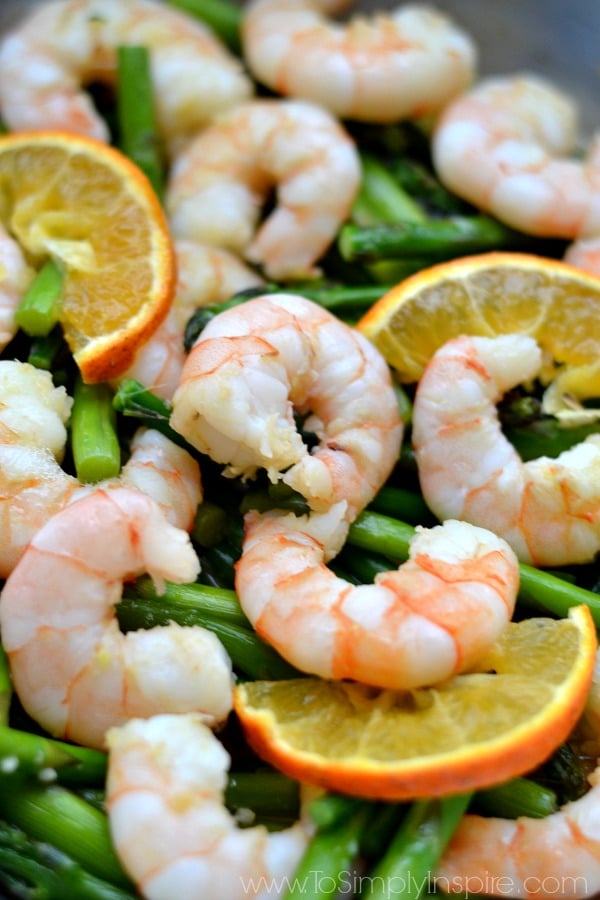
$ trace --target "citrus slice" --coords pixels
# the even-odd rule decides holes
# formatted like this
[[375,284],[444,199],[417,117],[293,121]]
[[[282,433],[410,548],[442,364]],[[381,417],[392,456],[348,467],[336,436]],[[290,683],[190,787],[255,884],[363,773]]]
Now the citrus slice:
[[531,770],[544,761],[569,734],[583,710],[591,682],[597,643],[594,625],[587,606],[577,606],[566,619],[533,618],[510,624],[475,672],[458,676],[433,687],[401,692],[378,690],[350,682],[330,681],[309,677],[283,681],[258,681],[238,684],[235,690],[235,709],[248,742],[259,756],[293,778],[334,791],[371,798],[401,800],[445,795],[487,787]]
[[119,151],[95,140],[61,132],[12,133],[0,137],[0,219],[9,233],[17,240],[29,261],[36,267],[49,257],[54,259],[64,271],[64,288],[58,318],[84,381],[97,382],[118,376],[129,366],[139,345],[151,335],[167,313],[174,290],[175,269],[174,254],[165,216],[149,181],[137,167]]
[[441,263],[420,271],[392,288],[372,306],[357,324],[358,329],[377,346],[402,381],[409,383],[419,380],[425,366],[436,350],[448,340],[463,334],[493,336],[509,333],[526,333],[535,338],[553,362],[578,367],[597,362],[600,357],[600,278],[557,260],[522,253],[498,251]]

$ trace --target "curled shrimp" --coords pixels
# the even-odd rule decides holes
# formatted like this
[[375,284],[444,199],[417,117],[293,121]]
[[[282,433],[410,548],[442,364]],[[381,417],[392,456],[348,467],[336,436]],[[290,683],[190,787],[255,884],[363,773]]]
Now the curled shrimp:
[[600,548],[600,437],[593,435],[555,458],[542,457],[524,462],[503,433],[495,406],[505,392],[519,384],[534,379],[542,367],[542,352],[532,337],[518,333],[491,338],[463,336],[449,341],[433,355],[417,387],[413,411],[413,442],[422,492],[427,503],[438,518],[456,517],[490,529],[510,543],[520,560],[539,566],[551,566],[592,561]]
[[518,565],[510,546],[490,532],[465,523],[450,520],[431,529],[419,528],[411,544],[409,559],[397,569],[376,575],[375,584],[354,586],[335,575],[325,564],[337,551],[347,532],[341,521],[344,513],[336,506],[326,513],[299,517],[292,514],[247,512],[242,554],[236,565],[235,585],[242,607],[258,633],[298,669],[324,678],[351,679],[382,688],[405,689],[432,684],[472,668],[495,641],[512,616],[519,582]]
[[[0,522],[0,577],[5,578],[14,567],[30,539],[43,524],[76,496],[93,488],[84,485],[62,468],[72,399],[63,386],[55,387],[50,373],[23,362],[2,360],[0,364]],[[129,456],[118,478],[103,483],[104,487],[128,485],[137,487],[160,503],[170,523],[186,530],[191,529],[196,508],[202,497],[201,473],[198,464],[188,452],[154,430],[139,429],[132,439]]]
[[[349,520],[354,518],[385,482],[398,458],[402,434],[402,425],[387,363],[370,342],[317,304],[297,295],[279,293],[260,296],[218,314],[203,330],[187,358],[180,383],[173,398],[172,426],[200,451],[227,465],[225,475],[251,478],[263,467],[272,482],[281,481],[303,494],[312,508],[323,510],[344,499]],[[307,417],[304,429],[315,433],[320,443],[310,453],[296,427],[293,411]]]
[[326,15],[344,11],[349,0],[251,0],[246,6],[242,29],[242,43],[245,60],[255,78],[280,94],[307,99],[318,103],[340,117],[382,123],[433,114],[470,84],[476,65],[476,49],[470,37],[444,14],[425,5],[405,5],[392,12],[357,17],[346,23],[331,22]]
[[113,608],[120,598],[123,582],[148,571],[160,592],[166,579],[176,583],[194,581],[199,570],[198,560],[186,532],[169,524],[157,503],[134,488],[116,487],[110,490],[95,489],[61,509],[34,535],[6,582],[0,597],[0,628],[16,693],[28,714],[51,735],[102,749],[107,729],[135,716],[146,717],[162,712],[199,712],[213,725],[224,719],[231,708],[232,680],[230,660],[215,635],[199,627],[162,626],[122,634]]
[[[581,798],[567,803],[557,812],[542,818],[520,817],[516,819],[506,819],[468,814],[462,818],[437,868],[436,883],[447,893],[459,892],[471,896],[480,894],[536,900],[554,897],[579,899],[598,896],[600,892],[600,845],[598,820],[600,805],[600,758],[595,770],[589,777],[590,788]],[[597,657],[595,671],[584,715],[587,728],[593,728],[597,750],[600,739],[600,657]]]
[[15,312],[22,297],[33,278],[34,272],[28,264],[18,243],[0,225],[0,351],[4,348],[16,334],[18,326],[15,320]]
[[290,881],[307,845],[309,826],[301,822],[283,830],[269,833],[263,825],[240,828],[223,803],[230,758],[224,747],[206,725],[193,715],[159,715],[147,720],[132,720],[108,732],[107,810],[113,843],[123,865],[146,900],[197,900],[201,897],[218,897],[224,900],[242,900],[249,897],[266,899],[272,892],[274,884]]
[[51,0],[37,6],[3,41],[0,50],[0,110],[9,130],[57,129],[75,132],[105,141],[109,140],[108,129],[83,87],[95,81],[115,85],[117,74],[117,47],[129,44],[147,46],[151,52],[151,70],[159,131],[171,148],[175,148],[203,127],[215,114],[252,96],[253,88],[241,64],[225,47],[212,31],[198,20],[166,5],[152,0]]
[[525,73],[517,76],[487,78],[449,104],[441,114],[432,138],[433,161],[440,180],[456,194],[509,225],[529,234],[567,239],[576,242],[567,252],[566,261],[599,273],[598,260],[586,244],[577,250],[578,241],[585,242],[600,235],[600,136],[595,136],[585,160],[576,159],[578,130],[576,105],[566,94],[539,77]]
[[181,240],[174,242],[178,274],[173,302],[168,314],[148,341],[140,347],[131,366],[119,379],[133,378],[165,400],[170,400],[179,382],[186,356],[184,344],[185,327],[189,319],[198,308],[224,301],[239,291],[262,285],[264,281],[261,276],[248,266],[234,254],[221,248]]
[[[330,245],[349,212],[360,185],[361,173],[359,157],[353,141],[333,116],[316,105],[299,101],[268,99],[248,101],[223,114],[189,143],[173,162],[167,187],[165,201],[174,237],[220,246],[243,255],[249,262],[261,265],[269,277],[277,279],[315,275],[313,265]],[[274,187],[278,188],[276,207],[259,226],[260,213]]]

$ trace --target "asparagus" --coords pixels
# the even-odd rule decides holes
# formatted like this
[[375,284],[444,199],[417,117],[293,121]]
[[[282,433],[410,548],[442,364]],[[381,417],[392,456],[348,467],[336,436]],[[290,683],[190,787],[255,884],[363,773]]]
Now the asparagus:
[[345,260],[374,262],[379,260],[406,257],[426,258],[430,263],[473,253],[502,249],[523,249],[530,246],[531,239],[511,229],[492,218],[484,215],[454,216],[424,221],[368,226],[364,227],[349,223],[342,227],[338,236],[338,245],[342,256]]
[[249,809],[260,819],[268,818],[285,820],[296,819],[299,813],[299,796],[300,790],[298,782],[277,771],[249,771],[230,772],[225,792],[225,803],[230,810]]
[[408,900],[417,900],[427,892],[435,869],[450,839],[471,799],[471,794],[462,794],[438,799],[416,800],[409,808],[387,850],[370,872],[361,878],[361,897],[370,900],[382,900],[391,896],[391,892]]
[[156,125],[149,51],[145,46],[127,45],[117,47],[117,115],[119,130],[119,142],[121,150],[141,169],[152,185],[158,197],[162,199],[165,179],[161,147]]
[[558,804],[556,792],[541,785],[529,778],[517,777],[506,783],[481,790],[475,794],[473,805],[478,811],[488,815],[505,818],[515,818],[522,816],[541,818],[554,813],[558,810]]
[[192,453],[196,452],[182,436],[171,427],[169,423],[171,412],[171,407],[167,402],[158,397],[140,383],[134,379],[126,378],[121,381],[113,399],[114,409],[124,415],[138,419],[141,424],[159,431],[175,443]]
[[49,334],[58,322],[58,304],[62,294],[63,280],[62,272],[58,264],[50,258],[42,266],[25,292],[15,312],[15,320],[17,324],[26,334],[36,337],[43,337]]
[[7,722],[0,726],[0,778],[13,777],[26,778],[43,784],[58,781],[64,784],[98,783],[104,779],[106,771],[106,754],[100,751],[74,745],[47,737],[8,726]]
[[228,0],[168,0],[172,5],[200,19],[212,29],[228,47],[231,51],[239,54],[241,49],[240,40],[240,31],[242,10],[239,5]]
[[30,364],[38,368],[53,372],[54,383],[57,384],[57,366],[59,358],[66,348],[66,346],[61,327],[55,327],[46,335],[34,337],[31,343],[29,353],[27,360]]
[[112,393],[107,384],[85,384],[78,375],[74,383],[73,403],[70,420],[71,448],[77,476],[81,482],[94,483],[119,475],[121,466],[121,454],[116,425],[116,415],[113,405]]
[[362,178],[360,190],[352,208],[351,217],[354,223],[361,226],[368,226],[386,223],[409,222],[423,222],[426,218],[426,214],[418,202],[408,193],[403,188],[386,167],[373,154],[362,152],[361,157]]
[[338,897],[341,891],[350,886],[352,881],[351,868],[358,856],[361,836],[369,819],[372,807],[365,802],[360,804],[346,816],[339,817],[328,827],[320,828],[311,841],[284,895],[287,900],[303,897],[308,893],[313,900],[321,900]]
[[12,780],[4,779],[0,793],[0,818],[23,831],[35,840],[49,843],[59,851],[68,855],[78,864],[92,875],[124,890],[131,890],[131,884],[124,872],[113,848],[109,834],[107,817],[68,789],[56,784],[44,787],[17,779]]
[[134,891],[122,889],[88,872],[69,855],[46,841],[39,841],[31,838],[23,830],[0,820],[0,889],[5,888],[8,896],[28,900],[64,900],[71,897],[80,900],[131,900],[139,895]]

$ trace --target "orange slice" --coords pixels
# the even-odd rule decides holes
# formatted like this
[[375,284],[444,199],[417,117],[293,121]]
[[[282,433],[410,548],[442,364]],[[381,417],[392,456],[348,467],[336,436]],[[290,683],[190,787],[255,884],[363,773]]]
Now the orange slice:
[[147,340],[166,315],[174,292],[175,270],[174,254],[165,216],[149,181],[137,167],[117,150],[94,140],[62,132],[15,133],[0,137],[0,219],[10,234],[16,239],[35,268],[48,258],[54,258],[64,271],[64,288],[59,317],[66,339],[85,381],[98,382],[118,376],[129,366],[140,344]]
[[545,760],[568,735],[582,713],[591,682],[597,644],[595,628],[587,606],[577,606],[566,619],[533,618],[510,624],[475,672],[458,676],[433,687],[405,692],[379,690],[348,682],[335,682],[312,677],[281,681],[258,681],[239,684],[235,691],[235,709],[250,746],[265,760],[296,780],[343,793],[391,801],[446,795],[487,787],[531,770]]
[[426,364],[438,348],[448,340],[461,334],[494,336],[505,333],[526,333],[535,338],[554,362],[576,367],[589,366],[600,359],[600,279],[557,260],[522,253],[492,252],[438,264],[423,270],[396,285],[371,307],[357,324],[358,329],[376,345],[403,382],[411,383],[419,379]]

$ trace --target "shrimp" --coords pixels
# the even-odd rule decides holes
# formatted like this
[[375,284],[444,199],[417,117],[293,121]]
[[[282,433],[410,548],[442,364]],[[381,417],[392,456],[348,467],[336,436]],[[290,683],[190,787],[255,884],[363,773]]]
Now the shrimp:
[[[85,485],[63,469],[48,447],[38,447],[21,444],[0,443],[0,577],[5,579],[12,570],[36,531],[53,515],[74,499],[95,489],[98,485]],[[203,497],[199,466],[189,453],[155,430],[138,429],[132,441],[130,457],[124,465],[118,478],[107,480],[100,484],[105,488],[124,486],[136,487],[160,504],[166,517],[171,524],[187,531],[191,530],[197,506]]]
[[449,341],[434,354],[418,385],[414,401],[412,438],[423,497],[438,518],[456,517],[493,530],[511,545],[521,561],[538,566],[555,566],[592,561],[600,548],[600,437],[594,434],[554,459],[542,457],[524,462],[502,431],[495,405],[504,393],[519,384],[535,378],[542,365],[542,352],[533,338],[523,334],[489,337],[462,336]]
[[431,529],[419,528],[410,546],[409,559],[396,570],[378,574],[374,584],[354,586],[335,575],[325,564],[336,553],[347,532],[339,525],[344,513],[337,504],[326,513],[299,517],[292,514],[247,512],[242,554],[236,565],[235,585],[242,607],[258,634],[299,670],[326,678],[351,679],[381,688],[406,689],[433,684],[473,667],[498,637],[512,616],[519,582],[518,563],[510,547],[493,533],[452,519]]
[[0,224],[0,350],[4,349],[16,334],[18,325],[15,320],[15,312],[22,297],[33,278],[34,271],[28,264],[18,243],[8,233]]
[[208,246],[189,241],[174,241],[178,275],[173,303],[166,317],[149,340],[140,347],[131,366],[119,379],[133,378],[154,392],[163,399],[170,401],[179,382],[186,356],[184,338],[186,324],[197,309],[210,304],[223,302],[239,291],[265,284],[260,275],[241,261],[236,255],[221,248]]
[[[460,822],[437,868],[436,882],[446,893],[459,892],[472,896],[479,894],[540,900],[551,898],[582,898],[599,896],[600,890],[600,758],[595,770],[589,777],[590,790],[580,799],[566,803],[559,811],[544,818],[520,817],[514,820],[468,814]],[[596,741],[600,740],[600,657],[598,657],[584,717],[589,727],[593,724]]]
[[[263,467],[272,482],[282,481],[303,495],[311,507],[322,511],[341,500],[346,501],[348,521],[353,519],[383,485],[398,459],[403,429],[388,366],[377,350],[362,335],[310,300],[291,294],[276,293],[261,296],[220,313],[206,326],[190,352],[174,397],[171,425],[195,447],[226,466],[225,476],[251,478]],[[306,418],[304,428],[318,437],[319,445],[310,452],[296,428],[293,409]]]
[[201,897],[218,897],[222,900],[244,900],[249,897],[265,899],[273,893],[273,885],[289,883],[307,845],[311,828],[302,819],[291,827],[270,833],[262,825],[240,828],[223,803],[230,758],[222,744],[197,716],[189,715],[160,715],[144,720],[132,719],[123,726],[111,728],[106,737],[109,749],[106,794],[110,831],[116,851],[125,869],[147,900],[197,900]]
[[[330,245],[348,214],[360,186],[361,170],[357,149],[348,134],[332,115],[315,105],[300,101],[265,99],[249,101],[222,115],[189,143],[173,161],[164,199],[174,237],[220,246],[242,255],[251,263],[262,265],[268,277],[276,279],[315,276],[314,264]],[[259,216],[273,186],[277,187],[277,206],[258,227]]]
[[[67,436],[67,425],[73,402],[63,386],[55,387],[50,373],[23,362],[2,360],[0,364],[0,524],[0,578],[6,578],[17,562],[30,539],[46,521],[79,494],[91,489],[61,467]],[[103,483],[104,487],[124,485],[136,486],[160,503],[170,523],[186,530],[191,529],[196,508],[202,497],[200,467],[188,452],[154,430],[139,429],[132,439],[129,458],[125,463],[118,478]]]
[[103,748],[106,730],[135,716],[146,717],[162,712],[199,712],[212,725],[224,720],[232,703],[232,676],[230,659],[216,636],[200,627],[163,626],[122,634],[113,608],[120,598],[123,581],[148,571],[160,592],[166,579],[177,583],[194,581],[199,570],[198,560],[186,532],[169,524],[156,502],[136,489],[117,486],[110,490],[97,489],[71,502],[36,532],[7,580],[0,596],[0,628],[16,693],[28,714],[49,734],[92,747]]
[[[587,157],[581,161],[571,157],[577,149],[577,110],[572,99],[542,78],[525,73],[512,77],[497,77],[486,79],[448,105],[441,115],[432,137],[433,162],[439,178],[450,190],[509,225],[529,234],[568,239],[576,243],[600,236],[600,134],[593,139]],[[587,262],[583,252],[577,257],[575,246],[567,252],[566,261],[596,272],[600,271],[597,258]]]
[[38,6],[4,39],[0,48],[0,110],[9,130],[62,129],[108,142],[110,136],[107,127],[83,87],[94,82],[115,85],[117,73],[117,48],[124,43],[149,47],[158,129],[170,152],[174,152],[218,113],[247,99],[253,94],[253,87],[240,62],[225,47],[212,31],[196,19],[155,0],[52,0]]
[[343,11],[349,0],[251,0],[246,9],[242,30],[242,43],[245,60],[254,77],[278,93],[317,102],[341,118],[387,123],[407,118],[421,118],[435,113],[469,85],[474,75],[477,59],[476,47],[470,37],[444,14],[425,5],[407,5],[387,14],[379,13],[369,18],[362,16],[343,24],[330,22],[325,15]]

